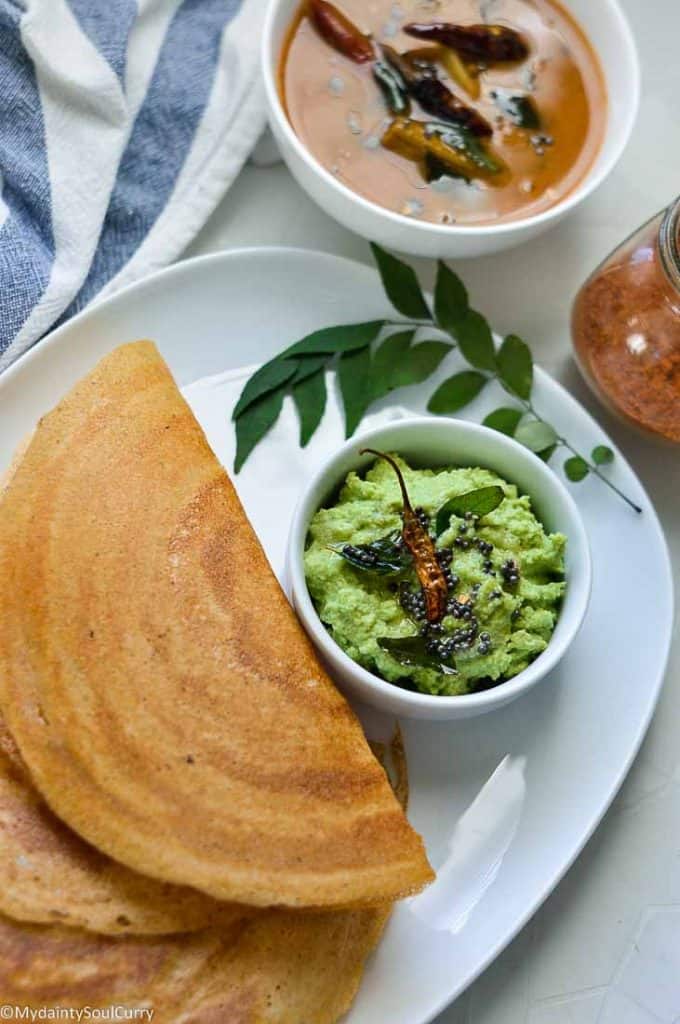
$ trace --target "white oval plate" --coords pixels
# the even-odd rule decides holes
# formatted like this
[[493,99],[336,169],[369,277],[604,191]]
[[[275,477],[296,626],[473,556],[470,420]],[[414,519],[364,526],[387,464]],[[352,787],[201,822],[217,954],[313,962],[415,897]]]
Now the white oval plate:
[[[440,879],[425,895],[397,907],[347,1020],[351,1024],[425,1024],[459,994],[503,948],[550,893],[593,832],[628,771],[648,725],[660,691],[670,643],[673,611],[671,572],[664,539],[649,498],[618,452],[610,477],[645,509],[639,517],[594,478],[572,487],[588,530],[593,555],[594,587],[587,622],[559,667],[536,690],[504,709],[476,719],[442,724],[404,722],[411,786],[410,818],[424,837]],[[250,249],[183,262],[86,311],[34,348],[0,378],[0,472],[39,416],[114,345],[144,336],[155,339],[182,387],[204,377],[263,360],[312,329],[349,320],[366,320],[384,316],[386,305],[376,273],[368,267],[320,253],[280,249]],[[535,390],[536,403],[582,452],[606,440],[600,428],[564,389],[539,370]],[[271,480],[261,480],[269,508],[276,506],[275,528],[264,544],[282,551],[292,510],[284,500],[272,501]],[[477,421],[504,398],[501,393],[478,399],[464,414]],[[400,394],[402,405],[419,413],[431,385]],[[227,409],[222,424],[207,430],[216,449],[215,430],[222,430],[225,447],[232,442]],[[257,464],[266,465],[266,440]],[[370,722],[385,733],[391,723]]]

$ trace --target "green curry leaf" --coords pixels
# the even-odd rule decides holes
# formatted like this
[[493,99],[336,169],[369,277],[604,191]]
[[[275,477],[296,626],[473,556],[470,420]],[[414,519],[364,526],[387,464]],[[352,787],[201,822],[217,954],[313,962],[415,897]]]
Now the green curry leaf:
[[434,296],[434,308],[436,322],[441,329],[453,335],[459,323],[465,318],[468,311],[469,303],[467,291],[463,283],[458,276],[439,259],[437,269],[437,273]]
[[483,421],[483,425],[510,436],[514,436],[516,430],[523,415],[522,410],[509,407],[502,407],[495,410],[486,417]]
[[573,456],[566,460],[564,464],[564,470],[569,480],[573,482],[580,482],[589,474],[590,469],[586,461],[581,456]]
[[345,436],[348,438],[352,436],[370,404],[373,400],[373,393],[371,373],[371,356],[370,347],[344,353],[341,358],[338,367],[338,380],[343,403],[345,418]]
[[394,377],[396,387],[408,386],[423,382],[436,370],[442,361],[451,350],[453,346],[438,340],[426,340],[418,343],[410,349],[403,367],[396,367]]
[[344,353],[363,348],[373,342],[384,325],[384,319],[356,324],[349,324],[323,328],[308,335],[285,350],[281,355],[280,359],[288,359],[304,355],[332,355],[338,353]]
[[408,331],[395,334],[388,338],[376,351],[373,358],[371,373],[374,399],[382,397],[395,389],[420,383],[428,378],[451,350],[452,346],[442,341],[430,340],[410,346],[416,331]]
[[[238,473],[249,455],[279,417],[285,395],[291,391],[300,417],[300,444],[306,445],[323,418],[326,400],[325,370],[337,360],[337,378],[344,407],[347,437],[353,433],[372,401],[395,389],[422,382],[435,371],[452,346],[431,339],[414,344],[415,331],[406,329],[387,339],[371,357],[371,349],[384,326],[395,325],[391,312],[384,319],[327,327],[308,334],[255,372],[245,385],[233,412],[237,443],[234,467]],[[497,380],[518,399],[524,410],[502,407],[487,415],[484,425],[518,438],[547,462],[558,445],[572,447],[535,413],[531,400],[533,381],[533,361],[529,347],[516,335],[508,335],[496,354],[491,329],[481,313],[470,309],[467,291],[458,276],[440,260],[437,269],[433,318],[413,268],[376,245],[371,246],[388,300],[405,318],[441,328],[456,340],[463,356],[473,368],[451,376],[438,387],[427,407],[434,414],[454,414],[478,396],[487,382]],[[615,453],[607,445],[596,445],[591,454],[592,464],[576,453],[563,464],[568,478],[577,482],[592,473],[639,514],[643,510],[616,487],[599,468],[612,462]],[[428,126],[450,145],[464,146],[466,152],[491,172],[494,158],[462,128],[433,122]],[[512,96],[514,106],[508,115],[526,117],[528,108],[519,107]],[[526,412],[536,417],[524,422]]]
[[558,435],[552,426],[541,420],[531,420],[519,424],[514,436],[517,441],[535,453],[541,452],[559,442]]
[[371,374],[374,398],[382,397],[395,387],[394,378],[395,373],[405,359],[415,336],[415,330],[408,330],[392,333],[376,350],[373,357]]
[[520,398],[526,400],[530,399],[533,382],[533,362],[530,350],[524,341],[515,335],[507,335],[497,355],[497,363],[499,376],[506,389],[514,393]]
[[494,372],[496,368],[496,356],[492,333],[487,321],[478,311],[470,309],[455,329],[454,333],[461,351],[465,358],[473,367]]
[[278,358],[265,364],[250,377],[243,389],[232,414],[232,419],[236,420],[246,409],[264,395],[278,388],[290,380],[296,374],[298,366],[295,361]]
[[438,414],[448,414],[458,411],[476,398],[487,382],[487,377],[483,374],[476,371],[462,371],[444,381],[431,397],[427,407],[429,411]]
[[591,456],[593,461],[597,466],[609,464],[613,462],[615,456],[613,450],[607,446],[599,445],[592,450]]
[[327,355],[316,355],[312,356],[304,356],[298,358],[298,367],[294,377],[292,379],[292,386],[294,387],[299,383],[316,374],[320,369],[324,368],[329,358]]
[[556,443],[549,446],[545,449],[536,453],[544,462],[548,463],[558,446],[558,444]]
[[234,464],[234,472],[238,473],[254,448],[274,424],[278,418],[282,407],[285,391],[282,387],[268,393],[252,403],[236,420],[236,432],[237,446]]
[[300,446],[304,448],[312,437],[322,419],[325,410],[327,397],[325,375],[323,367],[313,374],[305,377],[293,385],[292,393],[300,421]]
[[431,320],[431,315],[414,271],[409,265],[399,260],[376,244],[371,242],[371,247],[387,297],[394,308],[406,318],[420,320]]

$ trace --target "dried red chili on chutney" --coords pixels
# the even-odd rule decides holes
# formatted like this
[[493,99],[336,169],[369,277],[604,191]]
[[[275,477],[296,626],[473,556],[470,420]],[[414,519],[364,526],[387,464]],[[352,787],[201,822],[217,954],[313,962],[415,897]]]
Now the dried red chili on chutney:
[[585,283],[575,301],[572,317],[572,331],[575,353],[583,374],[598,396],[608,405],[637,427],[673,442],[680,443],[680,202],[679,198],[672,206],[649,221],[607,258]]

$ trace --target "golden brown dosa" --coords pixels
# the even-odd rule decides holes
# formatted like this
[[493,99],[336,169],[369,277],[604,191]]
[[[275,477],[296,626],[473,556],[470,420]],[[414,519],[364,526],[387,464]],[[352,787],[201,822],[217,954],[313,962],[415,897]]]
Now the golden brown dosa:
[[156,1024],[332,1024],[347,1010],[356,993],[367,957],[378,941],[389,910],[371,909],[362,911],[317,913],[271,910],[226,931],[150,939],[128,937],[116,939],[58,927],[21,925],[0,916],[0,1003],[35,1008],[56,1006],[103,1008],[116,1005],[153,1009]]
[[0,716],[0,912],[16,920],[34,923],[59,923],[105,934],[165,934],[197,930],[218,924],[222,927],[253,913],[252,908],[218,902],[194,890],[147,878],[106,857],[68,828],[51,812],[32,785],[26,769],[4,722]]
[[257,905],[336,906],[385,903],[420,888],[433,877],[419,836],[411,829],[349,706],[329,680],[277,583],[233,489],[153,344],[143,341],[114,350],[41,421],[7,487],[0,510],[0,701],[9,727],[38,789],[59,817],[100,850],[145,875],[200,889],[218,898]]

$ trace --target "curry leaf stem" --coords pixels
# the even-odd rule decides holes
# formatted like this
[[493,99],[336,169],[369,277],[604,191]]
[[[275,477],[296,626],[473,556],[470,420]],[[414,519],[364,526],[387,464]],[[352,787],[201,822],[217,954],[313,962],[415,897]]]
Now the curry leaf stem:
[[[588,467],[589,471],[599,478],[608,487],[621,498],[638,514],[642,514],[642,508],[635,503],[605,476],[602,473],[596,465],[579,453],[569,441],[562,436],[558,435],[557,439],[557,443],[568,450],[575,456],[581,459]],[[531,401],[524,400],[517,398],[521,405],[539,421],[543,423],[547,422],[536,410]]]

